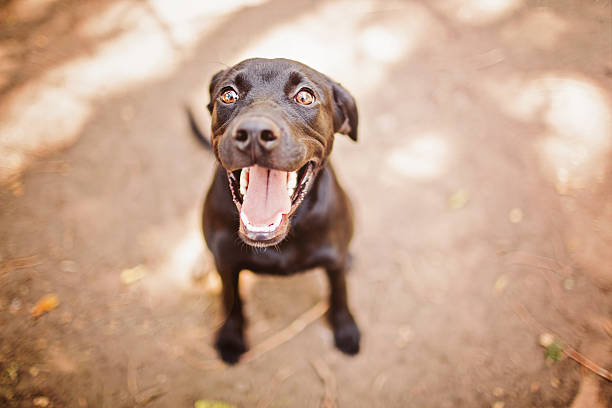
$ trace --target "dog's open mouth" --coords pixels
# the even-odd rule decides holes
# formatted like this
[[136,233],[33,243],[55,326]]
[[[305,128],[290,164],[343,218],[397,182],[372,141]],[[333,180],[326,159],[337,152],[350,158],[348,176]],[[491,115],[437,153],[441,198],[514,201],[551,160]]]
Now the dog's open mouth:
[[227,172],[232,196],[240,214],[240,233],[247,243],[256,246],[264,246],[273,245],[281,241],[287,233],[289,216],[295,211],[304,198],[314,178],[314,162],[310,161],[296,171],[287,172],[263,167],[256,165],[231,172]]

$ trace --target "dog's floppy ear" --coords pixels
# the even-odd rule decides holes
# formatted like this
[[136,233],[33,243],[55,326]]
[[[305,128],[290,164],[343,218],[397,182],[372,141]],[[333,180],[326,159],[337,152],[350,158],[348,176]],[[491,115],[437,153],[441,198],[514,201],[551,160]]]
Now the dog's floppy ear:
[[348,135],[352,140],[357,141],[358,113],[354,99],[350,93],[343,87],[340,84],[330,80],[334,101],[334,132]]
[[210,103],[206,106],[211,114],[213,109],[215,99],[216,97],[213,93],[215,89],[217,84],[225,72],[225,70],[222,70],[218,72],[212,77],[209,87]]

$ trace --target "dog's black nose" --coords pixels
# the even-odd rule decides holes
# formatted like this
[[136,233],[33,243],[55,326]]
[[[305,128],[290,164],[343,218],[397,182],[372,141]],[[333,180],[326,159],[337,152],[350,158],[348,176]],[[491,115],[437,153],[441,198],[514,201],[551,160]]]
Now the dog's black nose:
[[271,120],[263,117],[251,117],[243,119],[239,122],[234,131],[232,136],[234,145],[241,151],[246,151],[250,149],[253,142],[265,150],[269,151],[275,148],[279,144],[281,131],[279,127]]

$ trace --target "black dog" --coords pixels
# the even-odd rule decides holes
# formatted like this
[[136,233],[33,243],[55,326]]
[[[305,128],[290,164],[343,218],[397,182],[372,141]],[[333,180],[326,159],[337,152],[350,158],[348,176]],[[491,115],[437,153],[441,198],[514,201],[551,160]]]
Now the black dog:
[[223,286],[223,300],[227,318],[218,333],[216,345],[222,359],[228,363],[235,363],[246,350],[242,306],[238,290],[238,279],[241,269],[247,269],[259,273],[286,275],[316,267],[325,267],[331,287],[329,317],[333,328],[336,347],[348,354],[356,354],[359,350],[360,333],[348,308],[345,275],[349,262],[348,246],[353,232],[352,209],[328,161],[335,133],[343,133],[356,141],[358,117],[354,99],[342,86],[303,64],[285,59],[249,59],[214,75],[210,84],[210,101],[208,108],[212,116],[211,142],[213,151],[220,164],[206,198],[203,213],[203,229],[206,242],[213,255]]

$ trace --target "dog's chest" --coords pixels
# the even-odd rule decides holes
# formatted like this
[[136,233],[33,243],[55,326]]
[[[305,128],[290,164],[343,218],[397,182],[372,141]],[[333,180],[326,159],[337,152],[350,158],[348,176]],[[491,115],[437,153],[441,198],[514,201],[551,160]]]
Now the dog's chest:
[[247,260],[245,268],[257,273],[280,275],[287,275],[317,267],[324,267],[329,266],[330,262],[335,259],[333,250],[325,246],[315,246],[298,243],[293,244],[289,243],[278,247],[266,248],[254,248],[250,250],[250,255]]

